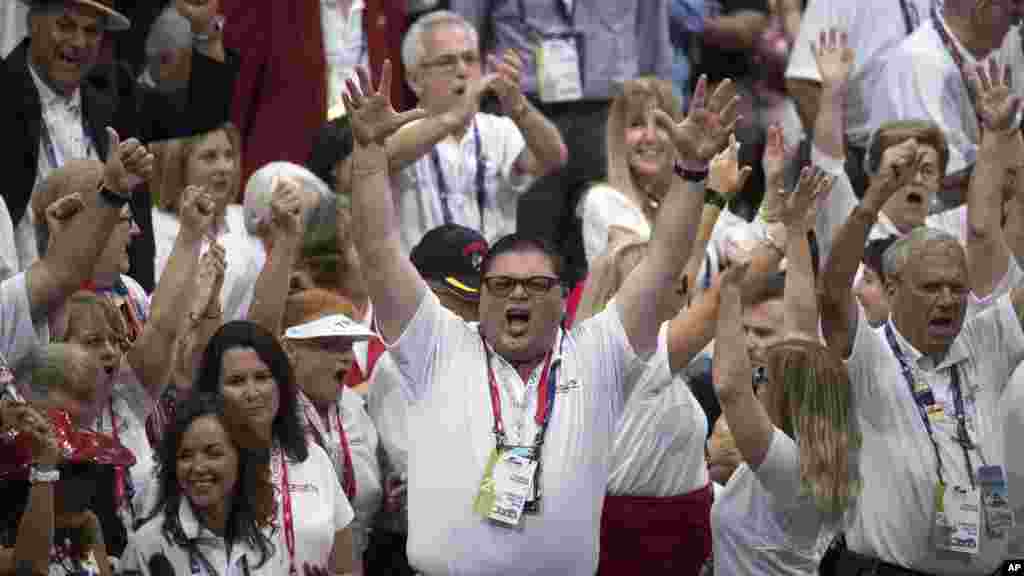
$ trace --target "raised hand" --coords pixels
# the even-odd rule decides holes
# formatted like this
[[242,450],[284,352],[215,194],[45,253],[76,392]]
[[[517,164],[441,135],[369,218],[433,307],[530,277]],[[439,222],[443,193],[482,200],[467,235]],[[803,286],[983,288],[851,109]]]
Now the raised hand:
[[135,138],[122,142],[117,132],[112,127],[106,127],[109,139],[109,151],[104,170],[104,183],[112,192],[125,196],[129,196],[138,184],[149,178],[152,174],[155,161],[154,156]]
[[271,233],[276,237],[296,236],[301,233],[303,216],[304,199],[299,183],[290,178],[284,177],[276,177],[272,183],[271,212]]
[[735,140],[735,135],[730,135],[729,146],[712,159],[709,168],[709,174],[706,187],[721,194],[728,203],[745,184],[751,173],[751,167],[747,166],[740,169],[739,164],[738,153],[741,145]]
[[179,210],[179,217],[182,226],[182,230],[192,234],[196,237],[204,235],[209,235],[212,230],[216,216],[215,211],[215,202],[211,194],[204,187],[191,185],[186,187],[183,193]]
[[343,95],[343,101],[350,117],[354,139],[362,147],[372,144],[382,145],[386,139],[403,125],[426,116],[426,112],[420,108],[401,113],[396,112],[390,100],[390,93],[392,78],[392,68],[390,60],[385,60],[382,70],[380,85],[375,89],[365,68],[357,67],[358,87],[352,79],[346,80],[347,90]]
[[76,192],[59,199],[50,204],[46,210],[45,215],[49,232],[48,247],[48,251],[67,228],[74,217],[85,209],[85,205],[83,201],[80,193]]
[[818,43],[811,42],[811,51],[815,59],[822,83],[831,86],[846,86],[852,72],[855,56],[854,50],[848,46],[848,33],[844,30],[840,31],[835,28],[821,30]]
[[731,80],[727,79],[721,82],[711,96],[710,100],[706,99],[707,85],[707,76],[702,76],[698,82],[693,95],[689,113],[682,122],[677,123],[665,112],[657,109],[653,111],[655,121],[668,132],[681,158],[684,163],[704,165],[716,154],[725,148],[728,142],[729,135],[733,133],[738,119],[738,109],[739,97]]
[[175,0],[175,6],[180,15],[190,22],[192,32],[201,34],[206,33],[210,33],[211,23],[219,11],[219,0]]
[[208,310],[217,306],[223,284],[227,264],[225,254],[225,249],[221,244],[214,242],[200,260],[199,273],[198,293],[195,302],[203,304],[203,310]]
[[312,565],[308,563],[303,563],[303,576],[330,576],[331,572],[325,567],[321,566]]
[[794,192],[784,197],[780,214],[780,221],[789,229],[800,227],[808,228],[813,226],[813,220],[814,210],[810,209],[815,205],[818,198],[826,196],[831,190],[834,179],[822,170],[808,166],[801,171],[800,179]]
[[32,454],[33,461],[44,464],[55,465],[59,463],[62,457],[61,450],[50,422],[43,414],[27,404],[9,404],[3,413],[4,418],[3,422],[5,427],[25,438]]
[[974,74],[969,77],[976,97],[977,112],[981,117],[985,130],[1000,132],[1005,132],[1013,129],[1021,101],[1020,96],[1014,95],[1012,91],[1011,71],[1009,66],[1002,67],[992,58],[988,71],[983,64],[977,66]]
[[877,211],[899,190],[913,182],[919,169],[920,158],[918,141],[912,138],[896,146],[891,146],[883,153],[878,175],[869,187],[862,201],[870,210]]
[[487,91],[494,89],[499,80],[498,73],[489,73],[467,84],[462,94],[452,109],[446,113],[452,127],[459,127],[467,125],[478,111],[481,97]]
[[495,79],[490,85],[498,98],[504,114],[516,120],[524,108],[526,101],[521,89],[521,82],[523,63],[518,53],[512,49],[507,49],[500,59],[492,55],[487,58],[495,74]]
[[778,221],[785,192],[785,169],[787,161],[791,158],[793,150],[787,149],[786,147],[782,128],[777,124],[771,124],[767,130],[766,146],[762,158],[762,165],[765,175],[765,192],[759,212],[762,220],[769,223]]

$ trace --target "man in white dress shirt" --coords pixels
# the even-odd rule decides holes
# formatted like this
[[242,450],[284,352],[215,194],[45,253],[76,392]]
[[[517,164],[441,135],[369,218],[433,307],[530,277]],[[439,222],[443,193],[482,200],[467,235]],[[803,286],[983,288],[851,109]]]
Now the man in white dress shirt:
[[[351,161],[354,235],[377,312],[375,322],[398,366],[409,407],[409,431],[416,444],[409,461],[409,557],[415,568],[426,574],[507,574],[511,573],[592,575],[597,566],[599,512],[608,477],[608,455],[618,417],[630,392],[628,372],[640,368],[657,343],[658,319],[668,313],[668,297],[689,255],[698,228],[705,172],[679,170],[661,211],[648,254],[606,310],[566,333],[560,327],[566,296],[559,278],[559,257],[543,240],[511,235],[494,244],[481,266],[480,324],[468,324],[444,308],[402,251],[388,177],[387,135],[423,111],[395,114],[386,96],[390,87],[390,68],[385,66],[380,89],[370,87],[367,74],[360,70],[361,86],[347,103],[357,145]],[[651,115],[670,133],[683,162],[702,167],[725,146],[737,119],[733,86],[725,81],[705,106],[705,81],[701,80],[690,117],[677,125],[660,109]],[[470,42],[458,59],[471,58],[476,46]]]
[[[988,210],[971,213],[967,255],[958,239],[947,233],[926,227],[914,229],[885,253],[884,272],[893,315],[880,328],[871,328],[849,290],[837,288],[850,285],[863,254],[863,246],[883,204],[917,175],[921,157],[913,142],[886,150],[879,176],[839,230],[823,275],[823,285],[822,330],[829,346],[845,356],[854,394],[852,410],[863,436],[861,455],[862,494],[846,535],[849,548],[840,556],[837,574],[904,574],[907,568],[921,574],[992,574],[1006,557],[1014,501],[1005,502],[1007,475],[1003,436],[1003,405],[1011,372],[1024,357],[1024,290],[1021,273],[1003,240],[991,192],[1000,186],[988,186]],[[1017,107],[1006,104],[1008,89],[996,80],[993,85],[1004,90],[1001,102],[987,87],[979,98],[985,100],[986,138],[1001,139],[980,157],[974,179],[1000,177],[1005,171],[998,153],[989,158],[989,150],[1011,150],[1019,158],[1024,142],[1011,124]],[[1010,291],[994,300],[971,300],[971,294],[986,298],[994,289],[988,278],[1002,276]]]
[[994,57],[1003,66],[1021,57],[1019,34],[1007,34],[1020,17],[1021,9],[1016,1],[946,0],[942,10],[935,10],[919,29],[893,50],[873,88],[873,94],[869,101],[870,125],[876,127],[887,121],[908,119],[932,121],[941,128],[949,143],[950,155],[946,175],[951,177],[945,187],[966,190],[966,175],[960,174],[974,164],[981,135],[976,108],[968,84],[977,64]]
[[[512,50],[489,62],[490,74],[484,75],[476,30],[462,17],[444,10],[424,16],[410,28],[403,41],[402,55],[410,87],[419,99],[419,105],[433,115],[425,121],[430,128],[411,126],[397,134],[387,148],[407,148],[408,158],[391,158],[395,164],[413,163],[396,175],[396,195],[403,247],[408,252],[426,232],[444,224],[461,224],[481,232],[490,242],[515,230],[517,200],[536,178],[564,165],[568,154],[558,129],[529,102],[520,90],[522,59]],[[504,117],[478,112],[480,97],[490,90],[498,96]],[[420,144],[410,149],[401,142],[415,136]]]

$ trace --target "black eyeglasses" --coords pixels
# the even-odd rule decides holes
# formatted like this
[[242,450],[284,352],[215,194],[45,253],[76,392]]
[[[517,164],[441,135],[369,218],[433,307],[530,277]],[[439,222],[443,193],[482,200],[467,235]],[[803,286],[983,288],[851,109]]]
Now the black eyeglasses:
[[517,278],[506,276],[491,276],[483,279],[483,283],[487,287],[488,291],[499,297],[506,297],[512,293],[517,286],[522,286],[525,291],[530,295],[535,296],[542,296],[547,294],[554,287],[560,283],[559,279],[546,276],[533,276],[525,278]]

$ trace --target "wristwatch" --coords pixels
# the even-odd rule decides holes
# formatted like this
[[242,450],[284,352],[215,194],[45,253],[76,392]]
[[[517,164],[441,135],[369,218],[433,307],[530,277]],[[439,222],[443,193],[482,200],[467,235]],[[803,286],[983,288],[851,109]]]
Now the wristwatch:
[[673,167],[673,172],[685,181],[692,182],[701,182],[706,180],[709,172],[707,168],[699,169],[693,166],[685,165],[677,160]]
[[31,484],[48,483],[54,483],[60,480],[60,473],[56,465],[48,464],[34,464],[30,468],[29,481]]
[[101,181],[98,192],[101,199],[106,203],[116,208],[121,208],[130,201],[129,197],[115,193]]

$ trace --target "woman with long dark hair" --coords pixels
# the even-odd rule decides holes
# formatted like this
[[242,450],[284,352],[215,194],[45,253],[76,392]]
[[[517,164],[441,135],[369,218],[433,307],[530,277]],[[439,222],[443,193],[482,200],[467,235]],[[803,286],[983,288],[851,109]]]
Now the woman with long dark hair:
[[274,514],[274,498],[266,451],[251,446],[245,426],[225,413],[222,399],[216,396],[197,394],[179,408],[175,421],[164,437],[159,453],[159,490],[157,504],[150,517],[130,538],[122,561],[121,572],[128,574],[160,574],[159,563],[172,569],[173,573],[211,576],[281,574],[284,564],[268,535]]
[[270,447],[270,466],[276,501],[275,542],[288,564],[289,573],[295,575],[300,569],[315,573],[325,570],[338,574],[350,573],[353,563],[353,545],[350,524],[355,516],[329,458],[322,448],[307,441],[304,428],[299,419],[298,391],[288,356],[273,333],[253,322],[237,321],[225,324],[210,339],[204,354],[195,388],[198,393],[223,394],[226,410],[239,418],[240,422],[263,446]]

